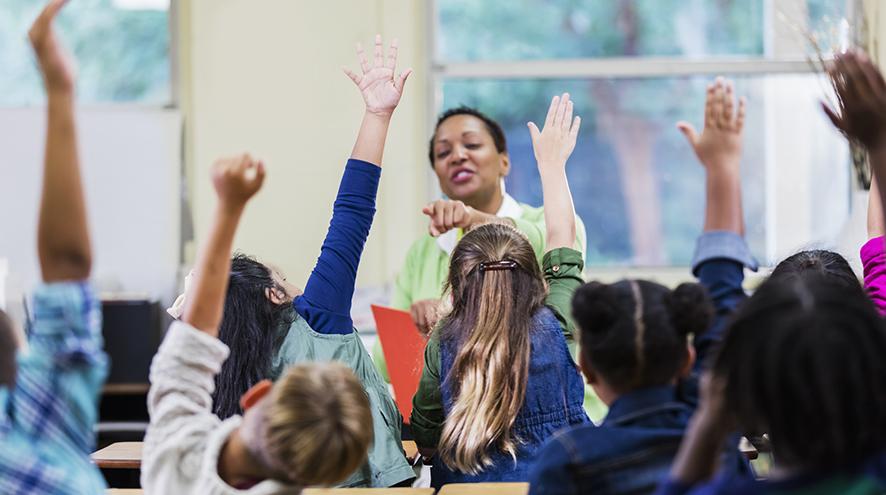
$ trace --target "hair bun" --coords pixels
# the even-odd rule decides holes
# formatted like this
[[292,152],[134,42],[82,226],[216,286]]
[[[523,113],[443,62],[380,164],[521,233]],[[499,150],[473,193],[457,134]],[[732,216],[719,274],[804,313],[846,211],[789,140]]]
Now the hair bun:
[[670,315],[671,321],[677,331],[683,335],[694,334],[698,335],[706,331],[712,323],[714,310],[709,296],[706,289],[699,283],[683,283],[667,295],[664,301]]
[[576,290],[572,300],[572,309],[573,317],[582,330],[594,333],[610,327],[618,318],[618,308],[616,298],[607,285],[599,282],[591,282],[583,285]]

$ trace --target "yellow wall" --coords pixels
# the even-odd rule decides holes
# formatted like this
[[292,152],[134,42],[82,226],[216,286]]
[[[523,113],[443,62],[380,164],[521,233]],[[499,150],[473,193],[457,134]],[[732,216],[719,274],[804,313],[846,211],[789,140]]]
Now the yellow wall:
[[[327,227],[340,176],[355,139],[364,106],[358,91],[342,72],[342,65],[357,69],[353,46],[358,41],[371,45],[375,32],[401,41],[399,68],[415,68],[393,121],[386,150],[377,214],[362,263],[358,285],[377,285],[392,280],[410,243],[424,230],[420,209],[427,197],[429,176],[425,149],[429,116],[426,108],[428,86],[425,2],[402,0],[339,0],[322,2],[306,0],[183,0],[179,6],[181,89],[181,104],[186,120],[186,165],[193,208],[197,245],[204,239],[216,200],[207,176],[214,158],[246,150],[265,160],[270,175],[261,194],[249,205],[234,246],[280,266],[294,283],[303,284],[312,269]],[[189,261],[193,259],[194,247],[187,249]]]

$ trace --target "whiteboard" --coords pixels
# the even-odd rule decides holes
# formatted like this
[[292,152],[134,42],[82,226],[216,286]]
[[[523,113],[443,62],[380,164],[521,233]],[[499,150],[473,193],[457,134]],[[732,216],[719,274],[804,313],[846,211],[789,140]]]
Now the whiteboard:
[[[82,171],[86,194],[93,248],[93,280],[101,291],[130,294],[168,301],[177,287],[176,275],[180,258],[182,122],[178,110],[127,107],[82,109],[77,116]],[[36,230],[43,163],[45,127],[45,108],[24,108],[20,109],[0,109],[0,259],[8,259],[8,275],[5,285],[7,302],[14,308],[24,292],[29,291],[41,280],[36,252]]]

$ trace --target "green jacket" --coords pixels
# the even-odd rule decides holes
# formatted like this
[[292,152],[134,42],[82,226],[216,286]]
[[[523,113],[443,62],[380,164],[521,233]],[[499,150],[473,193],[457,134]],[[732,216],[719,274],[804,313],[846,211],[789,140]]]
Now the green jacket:
[[278,379],[290,365],[316,361],[337,361],[348,366],[363,383],[370,402],[373,421],[374,438],[366,463],[339,486],[344,487],[388,487],[415,476],[402,448],[401,437],[401,416],[387,389],[387,385],[377,371],[356,330],[347,334],[320,334],[311,329],[305,320],[293,310],[282,319],[289,326],[283,341],[272,362],[271,378]]

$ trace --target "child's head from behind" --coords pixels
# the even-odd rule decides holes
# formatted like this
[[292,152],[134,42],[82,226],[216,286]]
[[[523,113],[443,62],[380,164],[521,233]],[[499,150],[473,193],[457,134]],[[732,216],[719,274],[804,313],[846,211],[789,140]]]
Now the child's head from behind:
[[845,258],[836,252],[825,250],[805,250],[797,253],[781,261],[770,274],[771,279],[781,279],[795,277],[801,274],[815,274],[847,287],[855,288],[860,287],[858,278]]
[[872,304],[860,290],[848,290],[840,282],[819,274],[766,281],[736,314],[712,367],[714,376],[723,378],[726,409],[733,412],[743,433],[769,433],[779,463],[789,468],[807,470],[854,463],[886,447],[886,360],[886,332],[882,321]]
[[[534,250],[526,238],[514,228],[503,224],[486,224],[472,230],[463,237],[452,254],[447,286],[452,296],[452,309],[441,324],[441,340],[459,343],[453,362],[443,385],[452,392],[454,402],[445,422],[440,441],[440,458],[450,467],[468,473],[476,473],[490,464],[489,449],[512,453],[516,451],[516,440],[510,433],[511,426],[523,404],[528,376],[530,343],[529,332],[534,313],[544,305],[546,287]],[[487,390],[496,390],[497,394],[488,394]]]
[[0,310],[0,387],[11,387],[15,384],[17,368],[16,361],[16,355],[18,344],[13,323],[6,313]]
[[311,363],[292,367],[268,390],[264,390],[248,400],[240,434],[253,458],[277,479],[300,485],[331,485],[343,480],[365,462],[373,436],[373,425],[369,399],[361,383],[351,370],[338,363]]
[[219,330],[219,338],[231,348],[230,358],[226,361],[216,379],[215,412],[223,419],[240,412],[239,397],[254,384],[268,376],[275,348],[279,345],[282,336],[277,328],[285,311],[297,293],[277,271],[246,255],[236,254],[232,259],[228,287],[225,298],[223,318]]
[[688,339],[689,335],[704,332],[711,323],[713,311],[710,301],[703,287],[694,283],[685,283],[672,290],[659,284],[642,280],[624,280],[611,284],[592,282],[584,285],[576,291],[572,304],[573,315],[580,330],[581,360],[584,373],[604,401],[609,402],[619,395],[638,389],[671,384],[690,370],[695,356]]

